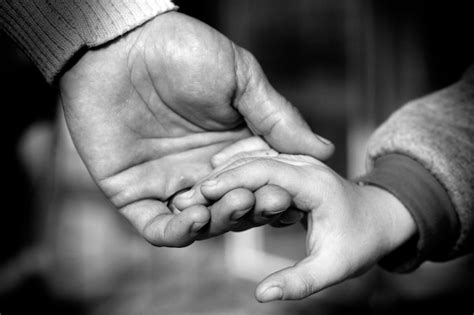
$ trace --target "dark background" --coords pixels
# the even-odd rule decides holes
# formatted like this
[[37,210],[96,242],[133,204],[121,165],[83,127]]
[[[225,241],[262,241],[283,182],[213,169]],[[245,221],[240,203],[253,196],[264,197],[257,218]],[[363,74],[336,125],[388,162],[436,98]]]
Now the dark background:
[[[353,145],[364,143],[372,130],[405,102],[455,82],[473,61],[474,51],[472,43],[474,20],[469,2],[407,1],[312,1],[252,0],[234,1],[184,1],[176,1],[182,12],[206,22],[255,54],[273,85],[295,105],[299,108],[314,130],[336,144],[337,152],[328,164],[343,175],[352,176],[360,174],[364,148]],[[36,182],[21,156],[25,132],[39,122],[55,126],[56,108],[56,90],[47,85],[39,73],[5,35],[0,34],[0,99],[3,118],[4,147],[3,152],[4,196],[3,209],[0,214],[0,314],[56,313],[81,314],[121,314],[116,305],[122,305],[125,297],[115,297],[113,293],[89,294],[85,288],[78,294],[61,294],[61,285],[51,285],[42,268],[26,267],[15,261],[35,261],[28,258],[32,248],[37,251],[38,238],[49,227],[43,221],[44,205],[43,190],[37,187],[50,182],[55,173],[45,163],[41,168],[41,179]],[[411,311],[461,313],[472,314],[474,307],[468,297],[474,292],[472,259],[444,267],[429,267],[414,275],[395,279],[380,273],[361,282],[363,294],[353,299],[347,298],[351,288],[337,290],[319,299],[276,307],[284,314],[311,314],[316,309],[322,314],[369,312],[392,313]],[[213,292],[217,284],[203,284],[209,295],[217,294],[220,300],[198,308],[205,314],[224,312],[229,314],[264,313],[258,306],[234,305],[225,312],[226,297]],[[302,239],[302,232],[291,228],[283,232],[265,229],[265,239],[278,239],[266,247],[266,251],[292,256],[285,248]],[[189,312],[188,305],[200,305],[200,298],[183,290],[176,294],[188,294],[189,304],[162,309],[152,303],[142,301],[141,313],[182,314]],[[252,290],[253,282],[235,286],[232,290]],[[125,279],[134,278],[134,273],[126,272]],[[53,136],[48,145],[53,147],[56,140]],[[48,159],[54,159],[56,153],[49,152]],[[57,209],[53,216],[62,217]],[[432,284],[439,288],[433,291]]]

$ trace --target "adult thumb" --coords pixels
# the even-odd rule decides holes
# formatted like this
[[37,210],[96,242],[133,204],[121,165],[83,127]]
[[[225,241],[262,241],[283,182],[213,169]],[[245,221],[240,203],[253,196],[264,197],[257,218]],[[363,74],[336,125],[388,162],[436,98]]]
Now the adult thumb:
[[244,118],[254,134],[261,136],[276,150],[283,153],[309,155],[322,160],[329,158],[334,150],[333,144],[327,140],[313,133],[310,128],[297,109],[273,88],[268,81],[259,64],[252,54],[242,48],[235,46],[235,65],[238,87],[234,103],[236,108]]

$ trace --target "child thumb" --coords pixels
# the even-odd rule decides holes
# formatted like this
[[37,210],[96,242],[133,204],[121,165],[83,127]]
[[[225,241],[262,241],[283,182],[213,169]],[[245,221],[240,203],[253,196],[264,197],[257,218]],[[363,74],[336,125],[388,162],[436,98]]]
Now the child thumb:
[[256,290],[256,297],[259,302],[268,302],[276,300],[297,300],[305,298],[340,281],[337,270],[330,270],[331,266],[310,256],[299,262],[294,266],[283,269],[270,275],[259,284]]

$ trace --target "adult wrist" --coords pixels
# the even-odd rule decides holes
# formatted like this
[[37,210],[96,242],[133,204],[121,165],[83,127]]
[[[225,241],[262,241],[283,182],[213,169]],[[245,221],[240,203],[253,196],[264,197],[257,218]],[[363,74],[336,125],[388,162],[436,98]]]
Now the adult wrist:
[[142,0],[136,1],[116,0],[112,1],[100,0],[64,1],[29,1],[13,0],[0,2],[0,24],[5,31],[33,61],[49,83],[53,83],[71,60],[85,49],[101,45],[120,36],[162,13],[176,9],[175,5],[169,0]]

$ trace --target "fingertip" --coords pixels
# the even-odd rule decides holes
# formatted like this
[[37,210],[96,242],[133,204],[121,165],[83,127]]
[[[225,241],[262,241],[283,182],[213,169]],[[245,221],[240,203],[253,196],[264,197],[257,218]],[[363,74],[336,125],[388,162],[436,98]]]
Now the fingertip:
[[199,189],[195,188],[193,188],[181,194],[179,194],[172,198],[169,203],[179,210],[182,211],[187,208],[191,207],[193,205],[205,205],[208,203],[205,197],[201,194]]
[[[272,274],[268,276],[258,284],[254,294],[256,298],[259,302],[264,303],[276,300],[280,300],[284,299],[284,284],[279,276],[285,269],[283,269]],[[281,290],[279,291],[272,288],[277,288]]]
[[189,202],[190,199],[194,192],[191,188],[187,190],[183,190],[177,192],[169,198],[168,202],[168,206],[172,211],[177,210],[181,211],[186,208],[193,204]]
[[212,220],[214,221],[215,218],[220,218],[224,220],[224,221],[235,222],[237,221],[249,212],[254,207],[255,203],[255,196],[251,191],[244,188],[238,188],[227,193],[210,207]]
[[[259,284],[256,291],[256,296],[258,300],[267,301],[279,299],[286,300],[299,300],[307,297],[317,292],[322,288],[316,275],[314,270],[316,266],[313,258],[307,257],[293,266],[278,271],[270,275]],[[266,291],[273,287],[277,287],[281,289],[281,297],[277,298],[276,290]]]
[[193,240],[199,235],[202,234],[205,229],[209,226],[211,219],[211,215],[209,210],[206,206],[200,205],[194,205],[190,207],[183,210],[180,214],[185,221],[191,222],[189,229],[189,233]]
[[321,147],[321,149],[316,152],[316,156],[321,160],[326,160],[330,158],[334,153],[336,151],[336,147],[331,143],[328,144],[324,143]]
[[[334,144],[330,141],[318,135],[311,132],[311,135],[308,135],[307,139],[309,143],[302,143],[303,146],[308,146],[310,151],[310,155],[320,160],[326,160],[334,154],[335,148]],[[307,150],[309,149],[304,149]]]
[[183,217],[183,219],[187,221],[192,222],[192,224],[205,224],[210,221],[211,217],[209,209],[205,206],[201,205],[193,205],[183,210],[183,211],[178,215]]
[[170,203],[169,207],[175,212],[174,210],[177,210],[182,211],[187,208],[191,206],[193,204],[191,200],[186,199],[177,197]]
[[228,200],[229,204],[235,209],[240,210],[244,209],[253,208],[256,202],[254,194],[249,190],[244,188],[238,188],[230,192],[232,192],[232,199]]
[[260,213],[265,216],[272,216],[280,213],[284,211],[289,208],[292,202],[292,196],[284,189],[279,186],[270,184],[260,188],[254,192],[256,201],[255,208],[255,213]]
[[265,287],[261,289],[257,288],[255,295],[256,299],[261,303],[265,303],[277,300],[281,300],[283,297],[283,290],[278,286],[271,286],[269,287]]
[[321,160],[326,160],[328,159],[334,154],[335,150],[335,145],[327,140],[323,138],[318,136],[320,143],[323,143],[319,147],[315,147],[315,151],[317,148],[317,151],[315,152],[315,156],[319,158]]
[[212,157],[210,161],[211,165],[214,169],[220,167],[218,166],[222,165],[225,160],[225,156],[222,154],[219,153],[213,156]]
[[219,188],[219,181],[216,179],[211,179],[213,180],[209,180],[202,183],[200,189],[201,194],[207,199],[212,200],[216,200],[221,198],[222,197],[222,193],[220,193]]

